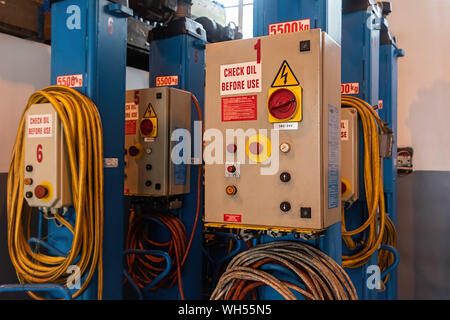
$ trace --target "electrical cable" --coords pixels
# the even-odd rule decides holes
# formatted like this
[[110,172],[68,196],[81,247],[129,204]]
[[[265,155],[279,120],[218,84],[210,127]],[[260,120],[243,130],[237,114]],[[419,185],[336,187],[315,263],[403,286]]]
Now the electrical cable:
[[[295,292],[301,295],[308,300],[326,300],[330,299],[345,300],[354,300],[358,299],[356,291],[350,279],[343,269],[332,259],[319,250],[303,242],[289,241],[277,241],[258,245],[237,255],[229,264],[226,270],[222,275],[210,298],[212,300],[244,300],[248,294],[252,294],[252,299],[256,298],[255,289],[262,286],[269,286],[279,293],[282,297],[288,300],[297,300]],[[260,269],[271,269],[268,265],[276,265],[286,268],[298,277],[295,282],[278,279],[273,275]]]
[[[367,219],[356,229],[350,231],[346,229],[345,218],[345,211],[342,207],[342,234],[344,242],[350,250],[356,249],[357,245],[352,237],[358,234],[361,234],[368,229],[368,234],[367,239],[362,240],[358,243],[362,249],[355,253],[347,255],[343,255],[342,260],[343,267],[348,268],[357,268],[362,266],[367,263],[373,254],[379,248],[381,244],[395,245],[396,233],[394,225],[389,218],[386,213],[381,165],[381,160],[379,146],[379,134],[384,133],[389,133],[390,129],[387,126],[369,104],[358,98],[350,96],[342,96],[342,107],[352,107],[356,109],[362,122],[364,135],[364,183],[368,214]],[[379,266],[385,269],[393,262],[392,253],[387,252],[379,254]]]
[[[32,284],[55,283],[67,286],[67,281],[71,274],[66,272],[70,265],[77,265],[80,269],[80,276],[85,277],[82,285],[72,295],[73,299],[79,297],[90,283],[96,271],[98,280],[98,299],[102,299],[103,277],[103,264],[102,259],[103,237],[103,141],[101,120],[97,108],[91,100],[77,91],[63,86],[50,86],[33,94],[29,99],[21,118],[11,158],[7,186],[8,247],[10,256],[20,284]],[[58,114],[64,129],[64,136],[67,149],[71,176],[73,204],[76,214],[74,226],[70,225],[62,216],[56,213],[55,218],[70,230],[73,235],[73,239],[70,250],[66,256],[55,256],[39,252],[33,252],[27,242],[31,235],[31,209],[24,201],[24,165],[26,120],[25,113],[33,104],[50,103]],[[34,293],[28,292],[34,299],[43,299]]]
[[[140,216],[136,215],[133,210],[130,216],[130,225],[127,237],[127,248],[130,249],[166,248],[167,252],[175,263],[170,273],[159,282],[152,290],[163,288],[172,287],[177,281],[181,300],[185,299],[182,284],[181,271],[188,256],[194,239],[200,215],[201,204],[201,193],[203,169],[203,165],[201,163],[198,168],[196,210],[192,229],[188,242],[185,228],[182,222],[176,216],[169,213],[160,214],[156,213],[147,214]],[[157,264],[163,263],[163,258],[150,255],[129,255],[127,257],[128,271],[130,275],[140,288],[144,288],[148,284],[160,273],[165,269]],[[142,219],[152,218],[157,220],[169,230],[171,234],[171,239],[167,242],[157,242],[152,240],[147,237],[146,231],[142,226]],[[198,120],[203,123],[202,112],[197,98],[191,93],[191,98],[196,108]]]
[[[383,250],[383,245],[389,246],[395,249],[397,246],[397,238],[396,229],[394,224],[388,215],[386,218],[386,230],[383,236],[382,243],[378,256],[378,262],[381,272],[383,273],[395,263],[395,257],[394,253],[393,253],[388,250]],[[386,284],[390,276],[389,272],[383,280],[384,283]]]
[[[174,262],[169,274],[165,277],[156,285],[151,289],[154,290],[172,287],[177,281],[180,289],[180,296],[184,299],[181,281],[181,270],[184,264],[183,257],[185,256],[187,247],[187,237],[185,228],[180,219],[173,215],[168,213],[161,214],[161,213],[154,214],[136,215],[131,211],[131,223],[127,238],[127,248],[140,249],[140,250],[153,249],[162,250],[166,251]],[[166,268],[164,258],[159,256],[151,255],[127,255],[128,272],[136,283],[141,289],[152,282]],[[146,221],[157,220],[169,230],[171,237],[169,241],[165,242],[160,242],[154,241],[147,237]]]

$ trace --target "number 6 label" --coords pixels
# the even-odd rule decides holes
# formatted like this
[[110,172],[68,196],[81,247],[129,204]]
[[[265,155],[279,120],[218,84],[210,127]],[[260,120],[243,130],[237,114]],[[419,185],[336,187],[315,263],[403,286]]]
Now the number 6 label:
[[43,146],[40,144],[38,144],[37,149],[37,159],[38,163],[41,163],[43,159],[43,151],[42,153]]

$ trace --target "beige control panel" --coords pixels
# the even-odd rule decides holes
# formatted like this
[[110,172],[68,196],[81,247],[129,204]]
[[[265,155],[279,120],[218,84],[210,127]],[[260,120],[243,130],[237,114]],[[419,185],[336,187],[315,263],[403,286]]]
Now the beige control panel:
[[179,152],[177,160],[173,161],[172,153],[183,139],[183,132],[191,130],[191,93],[182,90],[165,87],[126,91],[125,122],[125,169],[124,194],[130,196],[168,196],[189,193],[190,178],[189,159],[184,159],[183,151]]
[[24,163],[24,192],[25,198],[29,206],[34,207],[61,208],[72,204],[70,172],[63,127],[58,115],[50,103],[32,105],[27,111],[25,117],[26,124]]
[[[223,162],[208,162],[205,155],[206,166],[205,181],[205,223],[209,226],[227,225],[241,228],[268,229],[322,230],[328,226],[340,221],[341,194],[340,152],[341,70],[341,47],[325,33],[317,29],[309,31],[210,44],[206,45],[206,81],[205,130],[218,129],[223,135],[222,151],[215,154],[223,154]],[[235,137],[226,134],[234,130]],[[209,149],[206,142],[205,151]]]

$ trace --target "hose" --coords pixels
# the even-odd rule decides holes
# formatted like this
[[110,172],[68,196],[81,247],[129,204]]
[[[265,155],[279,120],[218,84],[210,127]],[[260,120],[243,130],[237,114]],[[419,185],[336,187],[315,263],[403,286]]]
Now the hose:
[[[8,247],[10,256],[20,284],[35,284],[52,283],[67,286],[67,281],[70,274],[66,273],[70,265],[78,265],[81,277],[85,277],[82,285],[72,295],[73,300],[81,295],[90,283],[96,270],[98,279],[98,299],[102,299],[103,267],[102,259],[103,225],[103,143],[101,120],[97,108],[91,100],[73,89],[61,86],[51,86],[34,93],[29,99],[20,122],[11,158],[8,176],[7,193]],[[54,256],[39,252],[33,252],[28,244],[28,240],[31,236],[31,209],[24,201],[24,145],[26,124],[25,113],[33,104],[50,103],[58,114],[64,128],[64,136],[67,149],[70,168],[73,203],[76,214],[74,227],[56,212],[55,217],[59,222],[68,228],[73,235],[73,239],[70,250],[66,256]],[[27,293],[35,299],[43,299],[32,292]]]
[[[132,208],[130,218],[130,225],[127,237],[127,249],[146,249],[155,248],[159,250],[166,248],[167,252],[175,263],[172,267],[171,272],[165,277],[155,286],[150,290],[156,290],[160,288],[167,288],[173,286],[177,281],[181,300],[185,300],[182,284],[182,279],[181,272],[190,251],[196,231],[200,215],[201,203],[201,193],[203,169],[203,165],[199,165],[197,180],[197,190],[196,209],[194,221],[191,233],[188,242],[185,227],[181,221],[176,216],[169,213],[153,213],[137,216]],[[127,258],[128,272],[139,287],[142,288],[151,283],[160,273],[164,271],[164,266],[160,266],[164,259],[153,255],[129,255]],[[158,222],[169,230],[172,238],[167,242],[157,242],[148,238],[142,223],[143,219],[152,219]],[[201,109],[197,98],[191,93],[191,98],[195,105],[199,121],[203,121]]]
[[[250,293],[255,300],[256,296],[255,289],[262,286],[269,286],[279,293],[286,300],[297,300],[295,293],[302,295],[306,300],[358,300],[357,293],[350,279],[343,269],[332,259],[319,250],[305,243],[293,241],[276,241],[258,245],[237,255],[229,264],[226,270],[222,275],[210,298],[212,300],[244,300]],[[263,270],[276,270],[275,265],[285,268],[296,275],[295,283],[290,281],[278,279],[273,275]]]
[[[350,231],[346,229],[344,208],[342,208],[342,234],[344,242],[349,250],[355,250],[357,246],[352,236],[362,233],[368,229],[368,234],[367,239],[360,241],[361,250],[353,254],[342,256],[342,265],[346,268],[357,268],[362,266],[367,263],[373,254],[378,249],[381,244],[395,245],[396,233],[395,227],[392,222],[386,214],[382,172],[381,167],[381,159],[379,149],[379,133],[386,133],[390,130],[370,105],[364,101],[358,98],[350,96],[342,96],[342,107],[352,107],[356,109],[362,122],[364,135],[364,182],[368,213],[367,218],[361,226],[354,230]],[[379,266],[384,270],[392,263],[393,259],[392,254],[388,252],[382,252],[379,256]]]

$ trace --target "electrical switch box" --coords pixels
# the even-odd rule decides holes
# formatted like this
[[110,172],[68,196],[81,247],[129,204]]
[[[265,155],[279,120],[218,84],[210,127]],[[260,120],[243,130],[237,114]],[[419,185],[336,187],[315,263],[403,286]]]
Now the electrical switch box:
[[[304,232],[322,230],[339,221],[341,216],[340,125],[341,97],[340,92],[341,66],[341,47],[320,29],[308,31],[210,44],[206,45],[206,72],[205,137],[213,136],[215,131],[220,131],[222,138],[209,139],[218,147],[217,141],[223,140],[219,150],[208,152],[214,148],[205,141],[205,226]],[[213,162],[207,157],[216,157]]]
[[342,200],[348,202],[354,203],[359,197],[359,143],[358,114],[356,108],[342,108],[341,113],[341,154],[342,190]]
[[30,106],[26,113],[25,118],[26,123],[25,127],[24,160],[24,195],[27,202],[30,207],[59,208],[70,206],[72,202],[70,171],[63,127],[60,119],[56,111],[50,103],[44,104],[37,104]]
[[[177,160],[173,161],[172,153],[177,151],[174,147],[185,139],[189,139],[189,141],[184,141],[190,148],[190,137],[183,134],[189,133],[191,126],[191,93],[182,90],[165,87],[126,91],[125,122],[125,169],[124,194],[130,196],[169,196],[189,193],[190,177],[189,160],[182,150],[176,156]],[[181,133],[172,139],[172,135],[176,130]]]

